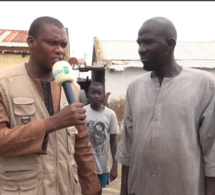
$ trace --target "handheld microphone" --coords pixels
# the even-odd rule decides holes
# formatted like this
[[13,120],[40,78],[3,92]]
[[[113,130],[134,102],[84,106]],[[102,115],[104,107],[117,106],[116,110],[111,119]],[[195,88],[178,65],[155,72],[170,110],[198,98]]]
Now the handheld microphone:
[[76,102],[76,101],[71,85],[71,83],[75,80],[74,78],[74,74],[70,64],[66,61],[62,60],[63,61],[59,61],[54,64],[52,70],[53,76],[57,84],[61,86],[62,84],[68,103],[71,104]]

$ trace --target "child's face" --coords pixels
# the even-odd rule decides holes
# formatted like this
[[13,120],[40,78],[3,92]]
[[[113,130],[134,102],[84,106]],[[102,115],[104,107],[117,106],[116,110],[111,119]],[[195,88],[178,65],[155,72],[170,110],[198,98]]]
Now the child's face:
[[95,87],[95,86],[90,89],[88,94],[89,98],[91,104],[101,104],[103,102],[104,94],[103,87],[101,86],[97,86]]

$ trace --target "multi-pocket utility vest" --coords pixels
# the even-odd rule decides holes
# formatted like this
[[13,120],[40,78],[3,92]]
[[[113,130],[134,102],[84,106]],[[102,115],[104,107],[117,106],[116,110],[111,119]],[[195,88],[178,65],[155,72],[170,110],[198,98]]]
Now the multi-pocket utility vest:
[[[49,134],[48,146],[47,147],[47,154],[36,154],[13,157],[0,157],[0,195],[80,195],[80,186],[77,173],[77,167],[74,158],[74,149],[75,135],[78,131],[73,127],[69,127]],[[3,97],[10,123],[10,129],[18,125],[22,125],[30,121],[47,118],[49,114],[42,99],[34,86],[27,73],[24,65],[18,65],[8,71],[1,70],[0,83],[0,91]],[[60,109],[62,109],[67,101],[62,89],[61,92]],[[77,99],[80,91],[80,86],[72,85]]]

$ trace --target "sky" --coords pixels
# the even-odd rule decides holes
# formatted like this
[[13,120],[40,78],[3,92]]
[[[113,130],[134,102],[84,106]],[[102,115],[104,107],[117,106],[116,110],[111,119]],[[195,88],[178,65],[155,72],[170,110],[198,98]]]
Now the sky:
[[136,41],[137,37],[137,33],[143,22],[148,19],[153,17],[160,16],[170,19],[174,24],[177,30],[178,36],[178,41],[193,41],[197,42],[208,41],[215,41],[215,1],[0,1],[0,8],[1,6],[0,16],[1,20],[0,25],[0,29],[24,30],[28,30],[34,19],[41,16],[50,16],[58,19],[68,28],[70,44],[70,56],[84,59],[89,64],[91,64],[93,43],[93,38],[96,37],[100,40],[129,40]]

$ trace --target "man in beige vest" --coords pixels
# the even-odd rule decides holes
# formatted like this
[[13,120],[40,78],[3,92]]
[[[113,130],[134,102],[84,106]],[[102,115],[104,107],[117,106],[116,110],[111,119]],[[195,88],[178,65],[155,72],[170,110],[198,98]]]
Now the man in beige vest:
[[[59,20],[49,17],[40,17],[33,21],[29,30],[29,35],[27,39],[31,54],[28,63],[21,65],[17,65],[11,68],[2,70],[0,76],[0,183],[0,195],[77,195],[81,194],[86,195],[95,195],[99,194],[100,186],[95,169],[95,165],[91,146],[88,138],[85,119],[85,110],[82,103],[78,102],[67,106],[67,101],[64,92],[60,86],[59,87],[53,79],[52,70],[53,63],[64,59],[67,45],[67,37],[65,29],[63,25]],[[73,83],[72,87],[77,100],[80,92],[80,87],[77,83]]]

